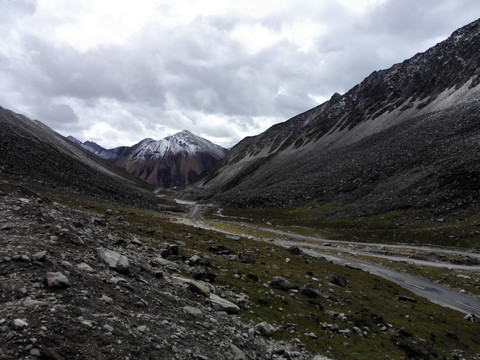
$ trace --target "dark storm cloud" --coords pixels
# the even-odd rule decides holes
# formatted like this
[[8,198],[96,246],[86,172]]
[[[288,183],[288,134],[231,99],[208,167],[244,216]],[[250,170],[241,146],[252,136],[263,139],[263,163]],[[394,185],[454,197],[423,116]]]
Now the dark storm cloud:
[[[50,26],[52,21],[64,24],[61,12],[50,18],[33,19],[37,8],[35,1],[14,1],[0,0],[0,29],[5,36],[0,41],[0,105],[8,105],[65,132],[83,130],[85,136],[102,131],[118,138],[134,137],[132,143],[146,136],[160,137],[185,128],[201,134],[223,139],[223,144],[232,143],[246,135],[258,133],[274,122],[283,121],[330,98],[334,92],[345,92],[368,76],[372,71],[388,67],[432,46],[457,28],[476,19],[475,12],[480,13],[480,2],[471,0],[440,1],[426,0],[416,2],[388,1],[358,10],[338,1],[283,2],[267,13],[254,15],[233,11],[220,15],[200,15],[174,25],[168,25],[155,16],[147,19],[127,38],[120,42],[100,42],[94,46],[79,46],[55,37],[55,31],[45,34],[30,29],[30,24],[37,29]],[[243,28],[250,29],[245,38],[234,36],[236,31]],[[175,5],[164,3],[165,10]]]

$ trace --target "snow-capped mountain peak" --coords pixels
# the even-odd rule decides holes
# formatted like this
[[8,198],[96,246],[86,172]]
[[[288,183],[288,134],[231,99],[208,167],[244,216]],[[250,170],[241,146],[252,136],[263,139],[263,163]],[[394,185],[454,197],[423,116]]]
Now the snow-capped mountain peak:
[[146,138],[131,147],[123,146],[111,149],[105,149],[95,143],[88,141],[83,143],[71,136],[67,138],[100,157],[112,162],[145,181],[153,185],[160,185],[165,187],[185,185],[194,181],[203,172],[211,168],[228,153],[228,150],[188,131],[185,130],[160,140]]
[[195,155],[199,153],[209,153],[219,159],[226,155],[226,149],[214,144],[207,140],[195,135],[186,129],[180,132],[160,140],[146,139],[143,140],[135,146],[135,150],[130,157],[138,159],[141,158],[162,158],[166,156],[179,155]]

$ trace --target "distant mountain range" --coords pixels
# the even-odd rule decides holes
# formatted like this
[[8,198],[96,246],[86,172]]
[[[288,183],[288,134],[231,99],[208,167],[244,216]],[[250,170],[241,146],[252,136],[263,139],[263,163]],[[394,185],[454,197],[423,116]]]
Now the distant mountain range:
[[432,48],[386,70],[376,71],[345,94],[334,94],[330,100],[287,121],[273,126],[260,135],[246,138],[236,145],[211,173],[185,196],[208,201],[214,200],[232,207],[290,207],[310,203],[318,207],[326,206],[325,216],[340,216],[359,217],[390,212],[410,210],[410,214],[423,210],[444,214],[455,214],[479,210],[480,186],[480,29],[478,20],[452,33],[449,38]]
[[91,141],[82,142],[71,136],[66,137],[71,141],[100,157],[114,163],[140,179],[154,186],[161,186],[167,188],[187,185],[197,180],[200,175],[213,167],[227,154],[228,150],[188,131],[186,130],[160,140],[155,140],[148,138],[130,147],[124,146],[111,149],[106,149]]

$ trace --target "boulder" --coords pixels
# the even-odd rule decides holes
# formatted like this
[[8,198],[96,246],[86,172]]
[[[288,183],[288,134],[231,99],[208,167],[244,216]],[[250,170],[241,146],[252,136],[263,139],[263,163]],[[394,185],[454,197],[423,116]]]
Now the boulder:
[[332,284],[342,287],[347,287],[348,285],[348,281],[344,278],[341,276],[337,274],[332,274],[334,273],[330,274],[329,274],[327,278],[330,282]]
[[189,289],[194,292],[204,296],[207,297],[211,296],[210,295],[210,288],[206,285],[198,281],[192,280],[191,279],[188,283]]
[[69,286],[70,286],[69,280],[68,279],[65,275],[60,272],[49,272],[45,274],[45,279],[48,287],[53,288],[65,288]]
[[444,335],[449,338],[455,340],[459,340],[459,339],[458,335],[455,332],[449,331],[448,330],[444,332]]
[[203,312],[199,309],[195,307],[188,306],[184,306],[183,310],[187,313],[193,316],[194,316],[198,317],[203,315]]
[[87,272],[93,272],[93,269],[87,264],[83,262],[79,264],[77,264],[77,268],[82,271]]
[[292,254],[297,255],[301,255],[303,252],[300,248],[295,246],[292,246],[290,247],[286,250]]
[[102,248],[97,248],[97,254],[100,258],[102,260],[106,263],[113,269],[121,273],[129,273],[129,262],[127,257],[118,253],[114,251]]
[[256,263],[256,259],[254,255],[250,253],[244,252],[238,254],[238,258],[240,262],[250,264],[254,264]]
[[310,298],[314,298],[321,297],[326,298],[330,297],[324,292],[310,284],[306,284],[301,286],[300,285],[299,292],[306,296]]
[[190,264],[195,265],[199,263],[201,259],[201,257],[200,256],[195,254],[195,255],[192,256],[189,260]]
[[256,331],[263,336],[269,336],[273,334],[276,330],[273,326],[264,321],[254,326],[254,330]]
[[224,311],[230,314],[234,314],[239,312],[240,308],[235,304],[227,300],[222,298],[215,294],[210,294],[210,300],[212,305],[214,309]]
[[220,255],[231,255],[236,253],[227,247],[222,245],[220,245],[216,247],[209,247],[207,250],[215,254]]
[[29,323],[22,319],[15,319],[12,321],[12,325],[13,329],[18,330],[22,330],[24,328],[28,327]]
[[236,359],[239,360],[247,360],[247,358],[244,352],[239,348],[235,345],[234,344],[230,344],[230,347],[235,356]]
[[285,291],[288,291],[295,288],[289,281],[284,278],[280,276],[275,276],[270,283],[270,287],[271,286],[274,288]]
[[166,259],[162,257],[155,257],[151,262],[152,265],[157,266],[162,266],[167,268],[171,270],[177,270],[178,268],[177,264],[176,263]]
[[47,252],[47,251],[43,250],[45,251],[41,251],[33,255],[33,260],[37,261],[41,261],[45,260],[45,259]]

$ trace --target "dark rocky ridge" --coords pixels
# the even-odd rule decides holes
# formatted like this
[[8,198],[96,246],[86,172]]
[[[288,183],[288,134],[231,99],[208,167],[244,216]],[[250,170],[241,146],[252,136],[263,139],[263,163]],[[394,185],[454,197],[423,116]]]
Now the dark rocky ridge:
[[[23,187],[0,180],[0,282],[0,359],[50,359],[59,360],[84,359],[286,359],[306,360],[314,357],[306,351],[295,349],[291,344],[262,337],[254,325],[243,322],[239,315],[231,314],[240,308],[232,302],[238,299],[245,303],[245,296],[201,282],[189,283],[188,279],[172,276],[169,267],[174,267],[174,271],[188,267],[183,262],[166,260],[160,257],[165,248],[159,243],[152,244],[151,239],[142,237],[122,238],[112,233],[112,228],[126,221],[110,210],[112,216],[100,217],[95,213],[73,210]],[[106,249],[111,256],[122,256],[122,263],[109,263],[102,256]],[[223,302],[230,307],[218,307],[213,292],[224,297]]]
[[478,120],[480,92],[480,21],[476,21],[454,32],[451,37],[432,48],[386,70],[376,71],[344,95],[335,94],[329,101],[280,124],[275,125],[258,136],[247,138],[240,142],[208,177],[195,189],[191,189],[190,196],[202,199],[213,199],[229,206],[242,207],[289,207],[316,200],[321,204],[334,202],[340,205],[333,215],[362,216],[397,210],[414,209],[428,209],[447,214],[459,214],[467,210],[475,212],[479,205],[476,200],[480,196],[478,139],[480,135],[480,124]]
[[31,120],[21,115],[0,107],[0,176],[36,184],[63,191],[107,199],[121,203],[150,208],[156,208],[156,201],[153,196],[147,195],[152,188],[110,163],[75,145],[40,122]]

